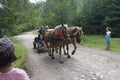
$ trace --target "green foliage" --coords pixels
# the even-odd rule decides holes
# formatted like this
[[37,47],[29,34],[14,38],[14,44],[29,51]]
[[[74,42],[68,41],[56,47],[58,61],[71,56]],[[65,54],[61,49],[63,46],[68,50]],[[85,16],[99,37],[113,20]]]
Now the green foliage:
[[13,41],[15,49],[15,53],[18,58],[18,60],[12,64],[14,65],[12,66],[19,68],[24,68],[24,62],[26,58],[26,55],[27,51],[26,50],[21,43],[22,42],[20,42],[15,39],[13,39]]
[[105,27],[110,26],[112,28],[113,32],[112,36],[119,37],[120,37],[120,28],[119,30],[120,26],[119,27],[120,23],[120,1],[116,0],[86,0],[81,2],[83,2],[83,7],[82,11],[78,12],[82,15],[78,15],[78,19],[77,17],[76,22],[80,22],[76,24],[80,24],[79,23],[84,26],[85,32],[85,33],[90,34],[103,34],[105,30]]
[[34,30],[32,33],[35,35],[38,35],[38,33],[39,35],[38,30]]
[[[22,32],[30,30],[33,30],[35,28],[36,30],[36,27],[35,27],[37,23],[35,23],[34,16],[31,16],[34,15],[32,14],[36,12],[33,11],[32,13],[32,10],[34,10],[33,7],[31,11],[31,3],[30,5],[28,1],[29,0],[1,0],[0,3],[3,7],[0,7],[0,37],[6,36],[10,36],[15,35]],[[30,15],[28,15],[29,13]]]
[[[86,34],[105,34],[105,27],[110,26],[112,29],[112,36],[116,37],[120,37],[120,0],[46,0],[46,2],[41,2],[34,4],[35,3],[30,3],[29,0],[0,0],[0,4],[1,4],[4,6],[0,8],[0,37],[7,35],[8,36],[18,34],[25,31],[36,29],[41,26],[47,26],[47,25],[53,28],[57,25],[64,23],[66,23],[70,25],[70,26],[72,25],[83,26],[84,32]],[[11,31],[8,31],[9,30]]]
[[42,17],[43,21],[42,19],[42,24],[45,25],[55,26],[59,24],[66,23],[68,22],[68,20],[70,9],[69,9],[71,5],[70,1],[68,0],[46,0],[46,2],[42,4],[45,4],[41,6],[42,10]]

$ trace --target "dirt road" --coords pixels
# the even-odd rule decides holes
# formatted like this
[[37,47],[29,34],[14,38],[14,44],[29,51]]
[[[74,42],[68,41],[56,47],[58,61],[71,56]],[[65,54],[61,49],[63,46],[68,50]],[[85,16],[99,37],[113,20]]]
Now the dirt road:
[[[31,80],[120,80],[120,54],[114,53],[107,51],[102,50],[94,49],[79,45],[77,45],[77,50],[75,54],[69,59],[65,56],[63,54],[63,58],[64,62],[63,64],[59,63],[59,61],[58,54],[55,54],[55,60],[53,60],[50,58],[49,58],[47,53],[42,53],[38,54],[37,51],[38,50],[33,49],[33,47],[32,43],[35,36],[30,33],[29,33],[22,35],[16,37],[20,40],[21,40],[24,45],[28,51],[28,55],[29,57],[26,62],[26,66],[27,68],[31,73]],[[70,45],[70,51],[74,48],[72,47],[74,46]]]

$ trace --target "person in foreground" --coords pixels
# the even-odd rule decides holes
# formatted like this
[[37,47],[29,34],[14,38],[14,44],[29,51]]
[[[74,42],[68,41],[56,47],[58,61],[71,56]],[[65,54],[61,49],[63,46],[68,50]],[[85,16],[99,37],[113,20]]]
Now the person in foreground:
[[27,74],[24,70],[16,68],[14,68],[12,67],[12,63],[17,60],[17,58],[15,54],[14,53],[14,48],[12,42],[7,38],[0,38],[0,80],[30,80]]
[[111,33],[112,29],[110,27],[106,27],[106,34],[105,38],[106,44],[107,45],[106,50],[111,50],[111,44],[110,46],[111,37]]

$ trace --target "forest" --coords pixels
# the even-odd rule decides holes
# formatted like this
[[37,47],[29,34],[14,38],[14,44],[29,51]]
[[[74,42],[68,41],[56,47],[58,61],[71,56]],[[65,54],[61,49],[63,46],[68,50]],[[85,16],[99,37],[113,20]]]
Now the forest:
[[52,28],[60,24],[68,24],[68,26],[74,26],[72,25],[78,26],[82,26],[83,28],[84,34],[88,35],[105,35],[105,28],[108,26],[112,28],[112,37],[120,37],[120,0],[49,0],[43,1],[36,3],[32,3],[28,1],[30,0],[0,0],[0,37],[17,35],[23,32],[30,31],[36,29],[37,29],[42,26],[48,26]]

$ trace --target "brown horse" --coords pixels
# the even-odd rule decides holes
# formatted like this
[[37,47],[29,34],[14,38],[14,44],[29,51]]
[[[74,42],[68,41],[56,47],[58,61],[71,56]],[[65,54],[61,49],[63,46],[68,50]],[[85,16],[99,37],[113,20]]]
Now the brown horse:
[[43,35],[43,39],[45,42],[45,44],[48,50],[48,54],[50,57],[51,53],[50,55],[51,50],[50,45],[50,39],[51,33],[55,30],[53,29],[48,29],[46,30],[45,28]]
[[[73,27],[69,27],[69,32],[71,40],[72,45],[73,43],[74,49],[71,54],[74,55],[75,52],[77,47],[76,46],[75,42],[76,44],[76,40],[78,44],[79,43],[81,42],[81,36],[83,33],[82,27],[74,26]],[[70,43],[64,43],[63,50],[64,50],[64,54],[69,56],[68,57],[68,58],[72,57],[69,55],[69,49],[68,44]],[[67,53],[65,50],[65,45],[67,49]]]
[[64,43],[64,41],[70,41],[71,40],[70,37],[68,30],[68,26],[66,25],[62,25],[64,24],[60,25],[56,27],[55,28],[51,33],[50,38],[50,49],[51,47],[52,51],[51,50],[49,51],[50,53],[51,58],[54,59],[54,50],[57,49],[58,49],[59,53],[59,59],[60,63],[63,63],[61,56],[62,56],[61,49],[63,47]]
[[[53,33],[54,29],[46,29],[48,30],[44,29],[43,38],[43,39],[45,43],[46,48],[47,46],[48,51],[48,55],[51,56],[51,48],[50,41],[51,43],[52,31]],[[56,48],[55,47],[56,53],[58,53],[58,49]]]

